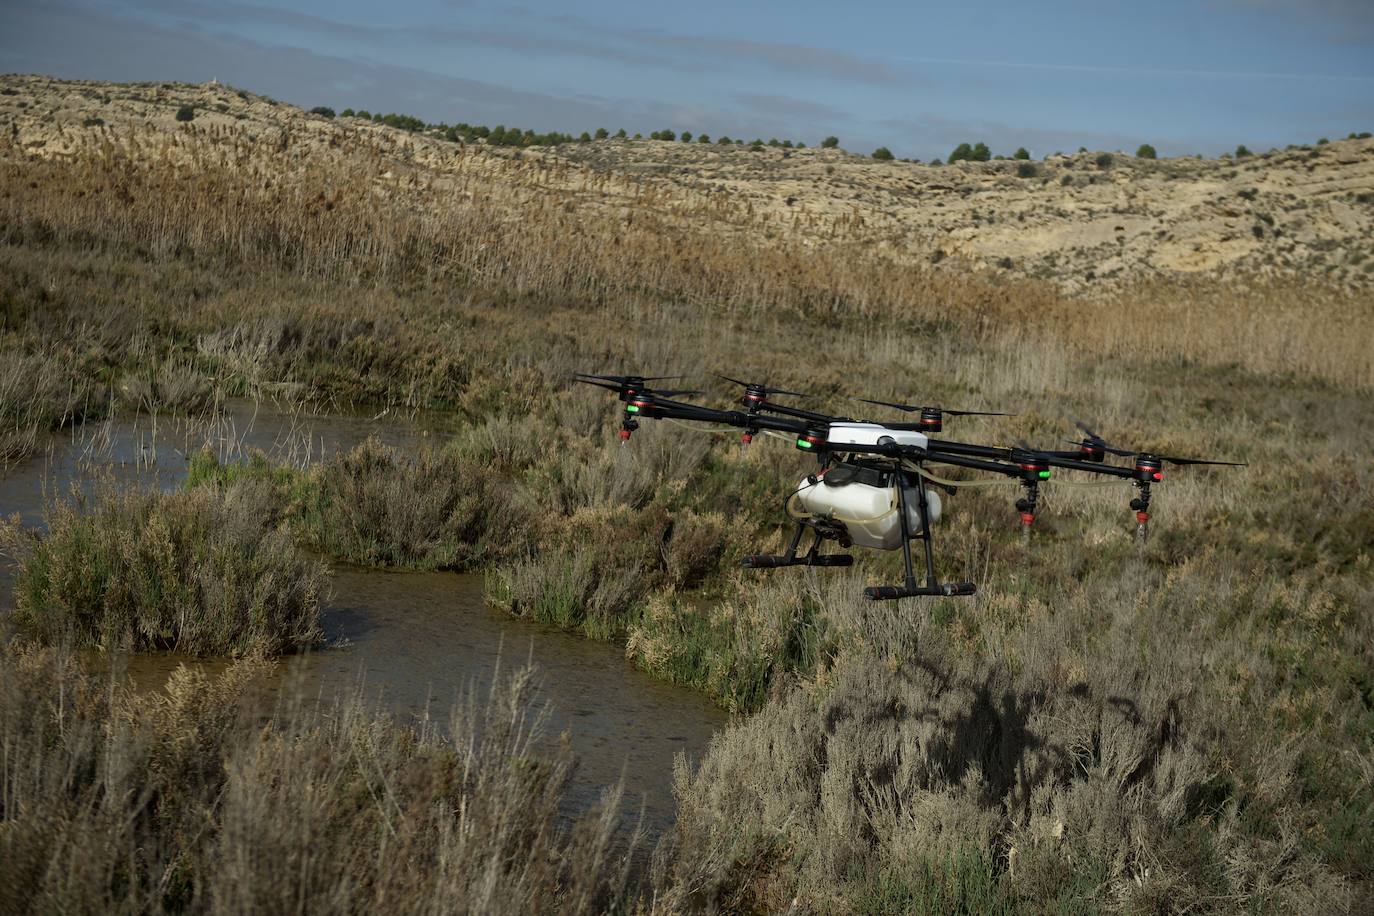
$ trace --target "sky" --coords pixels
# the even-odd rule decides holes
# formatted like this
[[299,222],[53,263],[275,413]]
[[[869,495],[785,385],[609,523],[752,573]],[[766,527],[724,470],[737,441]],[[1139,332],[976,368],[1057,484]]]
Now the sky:
[[299,0],[277,4],[236,0],[0,0],[0,72],[118,81],[219,81],[296,104],[412,114],[431,122],[517,126],[538,131],[661,130],[816,143],[833,134],[847,150],[866,153],[883,144],[899,157],[943,158],[960,142],[983,142],[1004,155],[1023,145],[1036,157],[1081,148],[1133,151],[1147,141],[1163,155],[1217,154],[1243,144],[1256,151],[1374,129],[1374,0],[1078,0],[869,3],[766,2],[585,0],[576,4],[474,0]]

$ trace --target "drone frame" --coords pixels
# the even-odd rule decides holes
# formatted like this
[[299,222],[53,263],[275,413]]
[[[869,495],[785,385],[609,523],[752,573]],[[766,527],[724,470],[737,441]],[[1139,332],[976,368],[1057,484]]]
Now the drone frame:
[[[905,578],[901,585],[868,586],[863,595],[873,601],[925,596],[947,597],[975,595],[973,582],[941,582],[936,573],[925,465],[933,462],[1019,479],[1024,494],[1016,502],[1024,538],[1035,522],[1040,483],[1051,478],[1051,467],[1130,480],[1137,494],[1129,501],[1137,521],[1136,538],[1142,542],[1147,536],[1152,485],[1163,479],[1162,463],[1238,465],[1234,462],[1181,458],[1114,448],[1079,423],[1086,435],[1076,451],[1042,451],[1031,448],[1008,448],[929,438],[928,431],[940,431],[940,408],[912,408],[923,412],[921,423],[888,423],[856,420],[769,402],[769,393],[796,394],[727,378],[747,388],[740,402],[745,410],[722,410],[672,399],[683,392],[655,392],[643,376],[578,376],[577,380],[615,391],[625,406],[619,434],[623,444],[639,427],[639,418],[704,422],[739,428],[746,447],[761,430],[795,438],[796,449],[816,454],[823,474],[835,461],[884,468],[895,476]],[[835,539],[844,547],[851,546],[843,524],[822,519],[799,519],[786,552],[780,555],[747,555],[741,562],[746,568],[813,567],[843,567],[853,564],[852,554],[820,554],[822,541]],[[830,440],[831,431],[849,429],[872,433],[872,442]],[[922,541],[923,578],[916,578],[911,541]],[[919,531],[912,531],[907,489],[914,489]],[[1106,454],[1134,457],[1133,467],[1105,463]],[[807,553],[797,554],[808,527],[814,536]],[[919,444],[899,442],[890,432],[925,440]],[[985,412],[947,411],[952,414]]]

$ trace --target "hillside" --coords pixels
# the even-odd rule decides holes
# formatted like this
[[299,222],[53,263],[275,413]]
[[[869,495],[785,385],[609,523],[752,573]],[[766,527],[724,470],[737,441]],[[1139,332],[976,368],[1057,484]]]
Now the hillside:
[[[1213,276],[1315,280],[1359,294],[1374,284],[1374,141],[1347,140],[1230,160],[1173,159],[1150,161],[1119,154],[1081,153],[1032,163],[1034,176],[1020,178],[1016,161],[931,166],[870,160],[838,150],[747,149],[660,141],[605,140],[521,150],[455,142],[350,118],[330,119],[220,84],[112,84],[10,76],[0,78],[0,137],[28,156],[65,160],[101,150],[154,150],[162,161],[196,161],[207,151],[235,150],[240,163],[247,148],[288,154],[302,169],[317,172],[326,160],[381,187],[423,191],[413,199],[441,207],[441,192],[608,214],[628,220],[647,212],[687,228],[812,244],[851,241],[899,262],[1052,281],[1066,291],[1087,294],[1138,281]],[[194,121],[178,122],[175,114],[183,106],[195,107]]]

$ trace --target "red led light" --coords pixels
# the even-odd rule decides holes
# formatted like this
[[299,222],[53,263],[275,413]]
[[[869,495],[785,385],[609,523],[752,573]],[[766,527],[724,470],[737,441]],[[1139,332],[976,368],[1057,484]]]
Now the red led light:
[[746,432],[741,436],[741,440],[743,444],[748,445],[752,442],[754,437],[751,433]]
[[622,441],[629,440],[631,436],[631,430],[621,428],[618,433],[619,437]]

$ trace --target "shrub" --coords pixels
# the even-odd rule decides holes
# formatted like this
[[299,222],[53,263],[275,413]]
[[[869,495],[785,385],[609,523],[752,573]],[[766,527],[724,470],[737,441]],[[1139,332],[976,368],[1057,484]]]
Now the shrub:
[[985,143],[979,142],[973,146],[971,157],[973,161],[988,162],[991,156],[989,148]]
[[626,139],[627,135],[626,130],[622,128],[617,130],[614,136],[618,139]]
[[1237,158],[1244,158],[1252,155],[1251,151],[1243,144],[1237,146],[1234,155]]
[[194,120],[195,116],[195,110],[193,106],[182,106],[176,111],[175,119],[180,122],[190,122]]
[[318,467],[301,497],[300,524],[309,543],[333,557],[370,565],[433,569],[465,569],[518,552],[524,545],[517,532],[524,529],[507,479],[495,470],[452,449],[424,448],[408,458],[372,439]]
[[596,140],[603,140],[608,138],[609,134],[608,129],[601,127],[596,129],[594,136]]
[[356,113],[356,117],[366,120],[371,120],[372,116],[370,112],[366,110],[358,110]]
[[873,159],[881,161],[891,161],[894,157],[890,150],[885,147],[878,147],[872,154]]
[[698,144],[708,144],[712,142],[710,136],[707,134],[703,133],[698,135],[697,140]]
[[1019,147],[1014,153],[1012,158],[1018,160],[1028,160],[1031,158],[1029,152],[1023,147]]
[[1101,169],[1110,169],[1114,163],[1114,158],[1112,154],[1108,152],[1104,152],[1097,155],[1094,160],[1096,165]]
[[665,141],[672,141],[676,140],[676,135],[674,131],[669,129],[666,129],[659,132],[658,139]]
[[590,142],[592,138],[588,132],[583,131],[578,138],[578,142]]
[[727,136],[721,136],[717,142],[718,145],[730,145],[734,142]]
[[688,143],[692,141],[692,133],[689,131],[684,131],[680,138],[681,142]]
[[820,145],[822,149],[833,149],[838,147],[839,143],[838,137],[832,135],[826,137],[822,140]]
[[1136,158],[1143,159],[1153,160],[1157,159],[1157,154],[1155,148],[1151,145],[1147,143],[1139,146],[1136,152]]
[[352,108],[345,108],[340,114],[341,117],[350,117],[354,116],[355,112]]
[[1038,168],[1034,163],[1028,162],[1019,162],[1016,171],[1017,176],[1024,179],[1029,178],[1035,178],[1038,174]]
[[332,119],[335,118],[335,112],[332,108],[325,106],[318,106],[310,109],[310,112],[324,117],[328,119]]
[[928,164],[931,166],[941,166],[944,164],[940,158],[937,157],[930,160]]
[[311,646],[320,640],[318,600],[328,573],[322,564],[298,552],[280,521],[277,502],[270,486],[255,479],[223,488],[205,487],[170,493],[129,490],[104,497],[93,510],[60,503],[47,518],[47,533],[41,536],[6,527],[3,537],[19,558],[14,618],[22,630],[38,642],[115,649],[172,649],[198,655],[275,654]]
[[1318,146],[1322,145],[1326,145],[1330,142],[1328,138],[1322,137],[1317,140],[1317,144]]
[[967,161],[972,159],[973,150],[970,144],[966,143],[960,143],[948,157],[948,162]]

